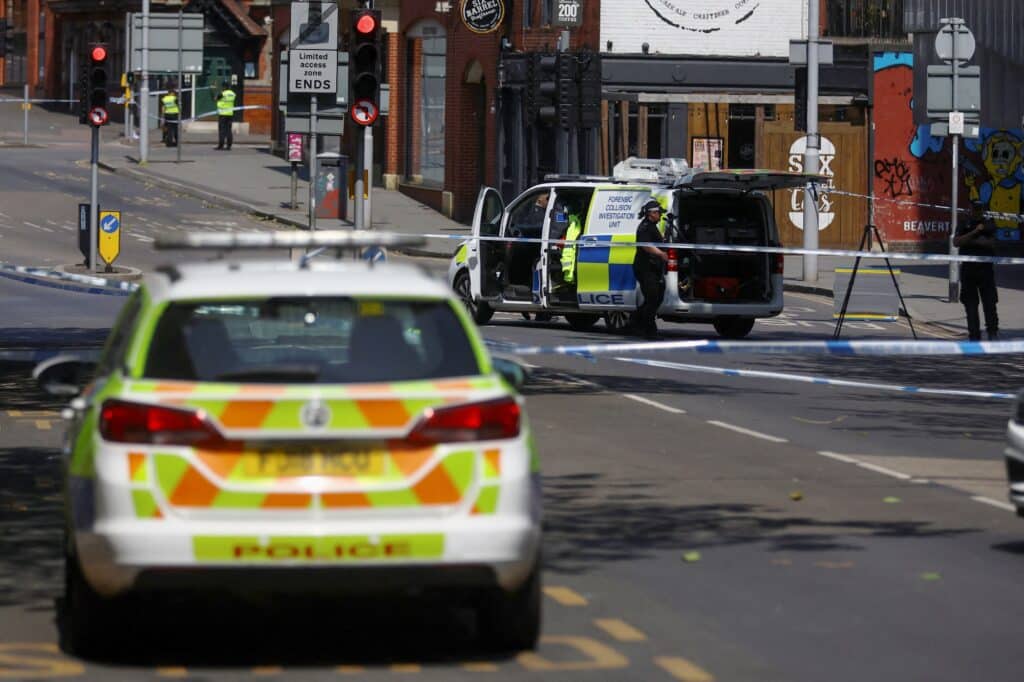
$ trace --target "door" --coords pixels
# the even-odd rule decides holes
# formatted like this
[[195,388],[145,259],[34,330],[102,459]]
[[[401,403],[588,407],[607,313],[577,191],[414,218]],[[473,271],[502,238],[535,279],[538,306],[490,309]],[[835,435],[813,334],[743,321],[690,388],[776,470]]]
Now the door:
[[497,294],[497,283],[493,281],[495,268],[498,264],[497,254],[501,253],[502,247],[501,242],[478,239],[482,237],[498,237],[504,208],[504,203],[498,191],[490,187],[482,187],[479,193],[475,208],[472,226],[474,239],[470,240],[468,247],[468,264],[470,275],[471,292],[474,300],[479,300],[484,296],[493,296]]
[[634,242],[642,207],[651,197],[653,187],[623,187],[596,188],[591,202],[577,258],[577,297],[580,309],[596,311],[631,310],[636,308],[636,281],[632,266],[636,249],[632,246],[615,246],[615,242],[626,243]]

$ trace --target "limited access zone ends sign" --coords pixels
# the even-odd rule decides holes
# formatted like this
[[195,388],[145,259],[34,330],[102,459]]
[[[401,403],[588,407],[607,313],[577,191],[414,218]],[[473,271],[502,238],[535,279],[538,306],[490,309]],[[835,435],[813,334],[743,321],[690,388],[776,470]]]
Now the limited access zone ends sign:
[[332,50],[294,49],[289,56],[289,83],[288,92],[293,93],[337,93],[337,52]]

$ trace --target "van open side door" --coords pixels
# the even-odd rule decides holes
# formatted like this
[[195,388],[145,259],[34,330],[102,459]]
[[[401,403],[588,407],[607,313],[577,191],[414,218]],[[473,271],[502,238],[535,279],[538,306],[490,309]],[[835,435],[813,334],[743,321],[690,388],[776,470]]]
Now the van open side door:
[[632,269],[636,248],[631,246],[615,246],[615,242],[624,243],[634,242],[637,227],[641,219],[639,215],[644,204],[651,198],[652,187],[617,186],[597,188],[594,192],[577,257],[577,297],[580,309],[601,312],[636,309],[636,279]]
[[469,241],[467,262],[470,275],[471,294],[475,301],[483,297],[497,295],[498,286],[495,277],[495,270],[500,262],[499,255],[504,247],[500,241],[478,239],[482,237],[495,237],[499,236],[504,210],[504,202],[499,192],[492,187],[482,187],[479,193],[474,212],[472,227],[473,238]]

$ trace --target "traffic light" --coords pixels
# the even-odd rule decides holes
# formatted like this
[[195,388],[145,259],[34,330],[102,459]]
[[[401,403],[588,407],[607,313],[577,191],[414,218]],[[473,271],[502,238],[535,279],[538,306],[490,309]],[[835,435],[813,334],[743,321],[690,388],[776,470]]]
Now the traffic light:
[[808,83],[808,73],[806,67],[797,67],[795,70],[795,97],[794,120],[794,130],[800,132],[807,132],[807,126]]
[[356,9],[351,11],[351,27],[349,45],[350,96],[349,101],[350,109],[355,110],[358,100],[365,100],[374,106],[379,113],[380,105],[380,86],[382,67],[382,44],[381,11],[372,9]]
[[526,97],[528,123],[532,124],[539,120],[543,125],[551,124],[558,118],[557,99],[559,86],[558,79],[558,56],[554,54],[532,53],[528,62],[528,81]]
[[87,110],[87,121],[90,125],[99,126],[107,124],[109,117],[107,109],[108,101],[108,62],[109,50],[106,44],[99,43],[88,46],[88,65],[87,69],[88,81],[86,90],[88,103]]
[[600,126],[601,78],[601,58],[599,53],[587,51],[581,51],[578,56],[579,74],[579,127],[584,128],[595,128]]
[[9,53],[13,52],[13,40],[12,29],[8,24],[6,19],[0,19],[0,58],[5,58]]
[[558,123],[560,127],[567,130],[577,127],[579,96],[577,81],[577,62],[575,54],[562,52],[557,55],[557,92],[556,97],[557,105]]

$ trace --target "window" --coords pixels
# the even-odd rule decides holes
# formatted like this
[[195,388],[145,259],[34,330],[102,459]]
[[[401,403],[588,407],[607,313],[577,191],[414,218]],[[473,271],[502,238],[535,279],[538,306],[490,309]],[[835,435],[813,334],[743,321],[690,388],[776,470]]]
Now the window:
[[147,358],[145,377],[155,379],[252,383],[341,383],[419,380],[475,375],[480,371],[473,348],[459,320],[448,301],[415,301],[342,297],[284,298],[175,303],[168,306],[157,324]]
[[445,30],[438,22],[424,20],[407,33],[407,80],[409,84],[408,103],[406,118],[406,174],[409,181],[443,185],[445,177],[445,117],[446,59],[447,43]]
[[96,377],[104,377],[123,365],[125,357],[137,319],[142,307],[142,290],[140,289],[131,295],[123,307],[110,332],[100,359],[97,364]]

